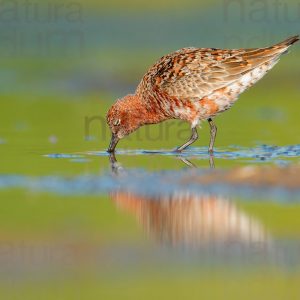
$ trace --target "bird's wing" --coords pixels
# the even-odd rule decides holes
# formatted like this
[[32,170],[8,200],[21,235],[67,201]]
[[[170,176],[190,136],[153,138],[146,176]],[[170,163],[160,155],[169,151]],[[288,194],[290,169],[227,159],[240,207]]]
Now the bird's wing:
[[168,96],[173,96],[179,99],[198,100],[210,94],[216,90],[226,86],[236,81],[243,75],[249,72],[260,65],[275,60],[287,49],[289,45],[281,43],[274,46],[266,48],[224,50],[211,48],[184,48],[164,57],[149,70],[151,74],[151,85],[156,89]]

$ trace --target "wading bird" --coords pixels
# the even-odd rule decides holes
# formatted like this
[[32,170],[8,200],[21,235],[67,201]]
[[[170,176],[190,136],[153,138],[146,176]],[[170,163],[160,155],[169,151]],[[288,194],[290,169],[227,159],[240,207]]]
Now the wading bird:
[[272,46],[264,48],[240,49],[225,50],[212,48],[184,48],[163,57],[149,69],[142,79],[136,90],[135,94],[128,95],[116,102],[109,110],[107,116],[107,122],[113,135],[107,152],[113,152],[119,140],[136,130],[143,125],[154,124],[170,119],[180,119],[190,123],[192,132],[190,139],[184,144],[175,150],[179,152],[185,149],[198,139],[197,127],[201,121],[208,120],[210,127],[210,137],[209,152],[212,153],[217,132],[217,128],[213,121],[213,117],[229,109],[238,98],[240,94],[259,80],[278,62],[281,55],[285,53],[290,46],[299,40],[298,34]]

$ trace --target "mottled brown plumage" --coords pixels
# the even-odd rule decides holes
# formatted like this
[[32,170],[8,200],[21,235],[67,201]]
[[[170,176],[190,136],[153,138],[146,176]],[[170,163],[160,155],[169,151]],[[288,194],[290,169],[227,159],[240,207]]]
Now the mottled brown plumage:
[[198,137],[196,127],[202,120],[208,120],[211,127],[211,140],[209,149],[212,153],[216,132],[216,127],[212,120],[214,116],[230,108],[242,92],[251,86],[266,74],[278,61],[281,55],[286,52],[289,46],[299,40],[299,36],[294,36],[278,44],[265,48],[241,49],[226,50],[210,48],[184,48],[163,57],[149,69],[142,79],[134,95],[128,95],[114,104],[107,114],[107,121],[113,135],[109,151],[114,151],[117,141],[143,125],[158,123],[168,119],[180,119],[191,123],[192,135],[189,141],[176,150],[181,151],[194,142]]

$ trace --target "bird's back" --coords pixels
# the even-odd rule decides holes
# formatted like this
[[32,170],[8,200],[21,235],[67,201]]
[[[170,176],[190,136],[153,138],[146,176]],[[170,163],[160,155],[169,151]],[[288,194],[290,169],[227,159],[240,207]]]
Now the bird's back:
[[163,57],[155,64],[150,68],[143,78],[136,92],[145,103],[147,105],[160,110],[171,117],[185,119],[191,122],[196,118],[205,119],[229,108],[237,98],[239,94],[251,86],[266,74],[278,61],[280,56],[287,51],[288,47],[299,40],[299,36],[294,36],[280,43],[266,48],[236,49],[194,48],[184,48]]

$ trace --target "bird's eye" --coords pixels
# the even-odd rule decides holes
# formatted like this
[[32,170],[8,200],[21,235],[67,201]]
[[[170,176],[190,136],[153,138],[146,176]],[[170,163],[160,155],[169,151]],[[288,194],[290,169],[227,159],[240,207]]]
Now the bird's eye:
[[115,126],[119,126],[121,124],[121,120],[119,119],[118,119],[114,121],[113,125]]

